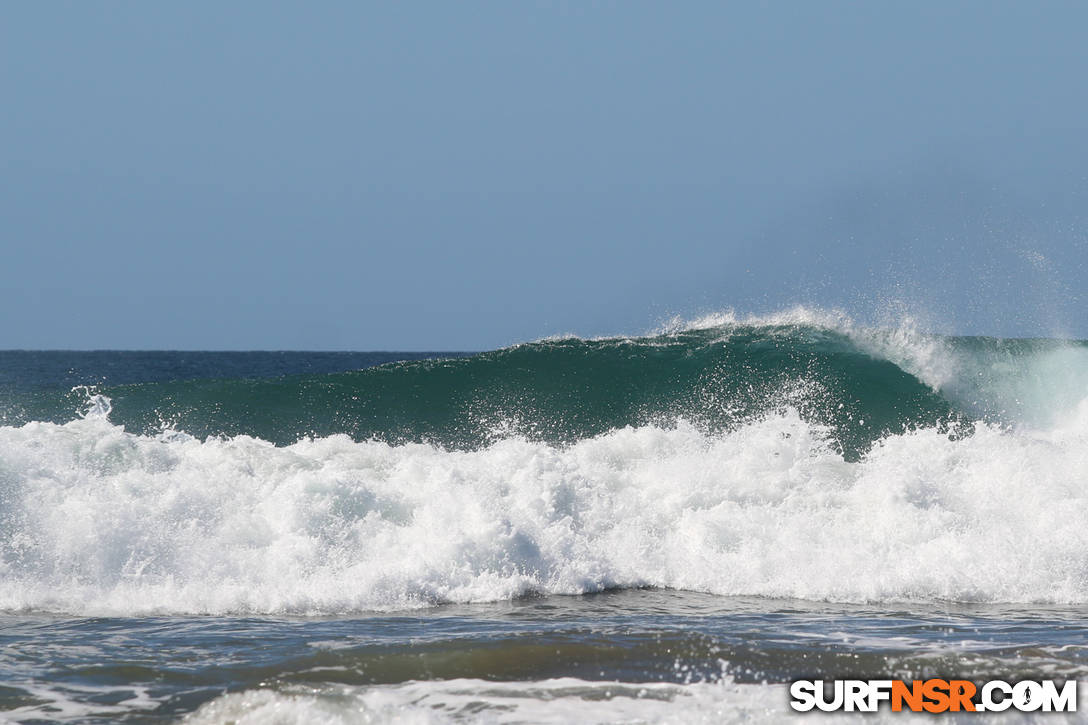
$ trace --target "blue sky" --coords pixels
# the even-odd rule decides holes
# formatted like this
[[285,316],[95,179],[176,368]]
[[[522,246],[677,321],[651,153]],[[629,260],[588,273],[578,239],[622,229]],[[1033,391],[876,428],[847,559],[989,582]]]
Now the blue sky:
[[797,303],[846,309],[863,321],[905,308],[944,332],[1088,337],[1085,315],[1088,80],[1088,5],[1077,3],[926,2],[294,3],[7,3],[0,10],[0,348],[481,349],[557,333],[640,332],[673,315],[692,316],[713,310],[768,311]]

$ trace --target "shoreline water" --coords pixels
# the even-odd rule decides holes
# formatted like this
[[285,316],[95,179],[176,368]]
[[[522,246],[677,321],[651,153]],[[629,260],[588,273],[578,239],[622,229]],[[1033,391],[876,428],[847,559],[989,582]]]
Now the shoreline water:
[[[648,704],[649,721],[699,720],[718,712],[726,723],[758,714],[789,716],[784,683],[807,678],[887,677],[904,679],[953,676],[974,679],[1088,678],[1088,646],[1070,646],[1071,642],[1088,642],[1088,610],[1083,606],[1036,607],[926,603],[840,604],[711,595],[648,589],[575,596],[560,596],[335,617],[184,617],[82,618],[37,614],[3,614],[0,707],[12,721],[161,722],[190,714],[193,722],[215,721],[225,714],[268,716],[273,705],[294,710],[300,722],[321,712],[341,722],[418,718],[438,722],[502,722],[512,709],[531,720],[548,717],[546,704],[558,698],[568,715],[583,707],[601,722],[638,711],[639,703]],[[556,689],[540,701],[541,690]]]

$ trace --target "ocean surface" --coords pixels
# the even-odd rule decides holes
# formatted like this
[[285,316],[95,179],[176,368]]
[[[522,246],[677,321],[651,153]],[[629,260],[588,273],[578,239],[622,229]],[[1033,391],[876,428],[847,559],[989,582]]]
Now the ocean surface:
[[[706,723],[858,720],[858,715],[794,715],[788,706],[789,681],[840,678],[1088,679],[1088,342],[938,336],[910,325],[868,328],[834,312],[797,309],[756,319],[722,315],[672,324],[644,337],[547,339],[482,353],[0,352],[0,722],[427,723],[643,722]],[[964,722],[1029,721],[1031,716],[966,714]],[[864,721],[929,722],[933,719],[883,712]],[[1076,713],[1035,716],[1046,723],[1085,721]]]

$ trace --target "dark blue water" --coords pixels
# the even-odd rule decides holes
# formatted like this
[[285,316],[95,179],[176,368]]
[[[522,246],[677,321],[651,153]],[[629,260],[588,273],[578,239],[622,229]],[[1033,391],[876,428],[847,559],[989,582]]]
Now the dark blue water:
[[80,385],[104,386],[200,379],[254,379],[307,374],[317,375],[363,369],[394,361],[463,356],[467,353],[439,352],[319,352],[275,351],[228,352],[180,351],[58,351],[0,350],[0,391],[25,391],[39,389],[65,389]]

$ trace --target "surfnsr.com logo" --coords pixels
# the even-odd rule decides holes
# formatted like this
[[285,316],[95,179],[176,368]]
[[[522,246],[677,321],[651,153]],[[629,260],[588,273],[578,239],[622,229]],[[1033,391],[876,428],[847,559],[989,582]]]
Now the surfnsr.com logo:
[[875,712],[886,702],[895,713],[901,711],[939,713],[948,712],[1000,712],[1011,708],[1023,712],[1075,712],[1077,708],[1077,681],[1068,679],[1060,688],[1053,680],[1009,682],[995,680],[986,682],[979,686],[968,680],[929,679],[906,682],[899,680],[797,680],[790,685],[791,706],[795,711],[806,712],[816,709],[822,711]]

